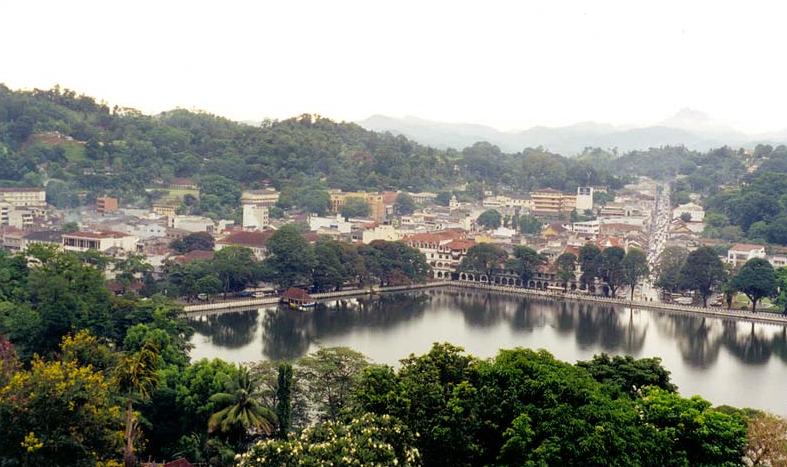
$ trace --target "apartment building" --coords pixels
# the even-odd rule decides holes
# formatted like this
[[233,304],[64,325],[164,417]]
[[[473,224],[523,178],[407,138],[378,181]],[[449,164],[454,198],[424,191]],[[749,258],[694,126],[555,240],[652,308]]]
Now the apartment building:
[[46,207],[46,197],[45,190],[41,188],[27,187],[18,187],[14,188],[0,188],[0,202],[8,203],[15,207],[37,207],[42,208]]
[[577,196],[563,193],[561,191],[549,188],[545,188],[531,192],[531,200],[533,213],[537,215],[548,216],[557,216],[570,214],[577,206]]
[[385,217],[385,207],[382,193],[352,192],[343,192],[340,190],[330,190],[330,196],[331,210],[336,213],[340,212],[345,203],[348,198],[359,198],[364,200],[369,206],[370,218],[377,222],[382,222]]
[[82,252],[92,249],[102,252],[106,252],[111,249],[119,249],[128,252],[134,252],[137,248],[138,237],[126,233],[113,231],[77,231],[79,232],[65,233],[62,236],[62,244],[65,250]]
[[241,204],[246,205],[252,205],[263,206],[269,208],[275,206],[279,199],[280,193],[274,189],[268,188],[265,189],[244,191],[241,196]]
[[113,197],[106,196],[96,197],[96,211],[100,214],[106,214],[115,212],[118,208],[118,199]]

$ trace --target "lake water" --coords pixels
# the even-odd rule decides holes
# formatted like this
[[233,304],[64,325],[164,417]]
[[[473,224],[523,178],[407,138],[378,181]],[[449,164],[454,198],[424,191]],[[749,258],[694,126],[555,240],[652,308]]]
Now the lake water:
[[597,353],[629,354],[637,358],[659,356],[672,374],[672,379],[683,395],[699,394],[714,403],[763,409],[787,416],[787,327],[672,314],[646,310],[633,310],[620,306],[551,301],[473,290],[431,290],[423,292],[387,294],[377,298],[354,299],[321,304],[312,312],[301,312],[275,307],[194,317],[192,323],[196,329],[191,355],[193,359],[218,357],[229,361],[246,362],[264,359],[294,359],[323,346],[347,346],[365,354],[374,362],[396,365],[402,357],[426,352],[434,342],[451,342],[480,357],[492,357],[501,348],[525,347],[546,349],[560,359],[570,362],[589,359]]

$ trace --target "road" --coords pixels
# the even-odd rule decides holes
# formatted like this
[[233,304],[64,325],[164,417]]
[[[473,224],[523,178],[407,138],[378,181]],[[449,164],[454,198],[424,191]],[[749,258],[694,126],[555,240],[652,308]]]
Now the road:
[[669,227],[671,220],[671,206],[669,196],[669,185],[665,183],[661,185],[661,189],[657,194],[654,210],[653,220],[650,225],[648,254],[647,255],[648,263],[651,273],[649,277],[643,282],[641,297],[646,300],[660,301],[660,297],[659,290],[652,285],[656,280],[655,270],[660,256],[665,247],[668,235]]

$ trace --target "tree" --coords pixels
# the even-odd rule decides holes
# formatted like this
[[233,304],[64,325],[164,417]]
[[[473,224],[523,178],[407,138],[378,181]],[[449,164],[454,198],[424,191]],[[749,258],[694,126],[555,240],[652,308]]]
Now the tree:
[[556,261],[558,268],[557,276],[564,285],[564,290],[567,291],[569,282],[574,279],[574,277],[577,261],[577,257],[573,253],[565,252],[558,257]]
[[762,298],[770,296],[776,291],[776,277],[772,266],[767,260],[760,258],[754,258],[747,261],[735,276],[732,282],[735,288],[746,295],[752,303],[752,312],[756,312],[756,306],[758,301]]
[[758,412],[748,418],[748,440],[745,457],[746,465],[757,466],[778,466],[787,464],[787,420],[769,413]]
[[678,217],[684,222],[690,222],[692,219],[692,217],[690,213],[684,212]]
[[435,203],[441,206],[446,206],[446,207],[450,205],[451,193],[446,191],[440,191],[442,192],[438,192],[435,198]]
[[122,428],[121,408],[116,405],[113,387],[102,372],[74,361],[55,361],[47,362],[35,357],[29,369],[16,371],[0,390],[0,463],[7,465],[92,465],[117,458],[121,452],[122,444],[118,434]]
[[408,215],[413,213],[415,209],[415,203],[410,195],[406,193],[399,193],[396,198],[394,205],[394,212],[399,215]]
[[606,284],[612,297],[616,297],[616,290],[625,283],[625,271],[623,266],[623,262],[625,255],[623,248],[613,246],[603,250],[599,256],[598,267],[598,275]]
[[342,409],[349,404],[361,370],[368,365],[367,358],[360,353],[345,347],[336,347],[332,348],[323,348],[298,360],[296,369],[299,379],[303,381],[307,389],[306,393],[312,406],[319,412],[320,418],[330,420],[337,420]]
[[577,366],[586,369],[594,379],[602,383],[619,389],[619,393],[628,395],[635,398],[639,391],[648,386],[655,386],[670,392],[676,392],[678,387],[670,382],[670,372],[662,366],[661,359],[657,357],[652,358],[634,359],[631,355],[611,357],[604,353],[594,356],[590,361],[577,361]]
[[678,291],[682,283],[681,272],[688,256],[688,250],[683,247],[677,246],[669,246],[664,249],[659,257],[659,261],[656,266],[656,278],[655,286],[667,292],[674,293]]
[[268,408],[261,405],[254,396],[258,389],[258,380],[251,375],[247,367],[240,366],[234,379],[227,384],[224,391],[211,396],[209,400],[215,404],[218,410],[212,414],[208,421],[208,431],[212,433],[217,431],[225,435],[238,446],[242,445],[250,431],[254,431],[268,435],[273,432],[277,423],[276,414]]
[[487,281],[491,281],[492,276],[501,266],[505,264],[508,254],[502,249],[496,245],[487,243],[482,243],[469,248],[466,255],[462,260],[459,266],[459,271],[472,272],[487,275]]
[[220,278],[215,274],[208,274],[198,279],[195,284],[196,293],[206,294],[210,299],[223,291],[223,284]]
[[511,267],[518,275],[525,285],[535,275],[539,267],[547,262],[546,258],[531,248],[517,245],[514,249],[514,258],[506,262],[507,267]]
[[318,290],[332,291],[340,289],[346,280],[351,278],[347,268],[351,265],[342,264],[342,247],[341,243],[334,240],[324,239],[320,239],[314,247],[315,257],[315,265],[313,269],[312,280],[314,287]]
[[62,225],[62,231],[65,233],[71,233],[75,232],[79,230],[79,224],[76,222],[67,222]]
[[291,424],[292,406],[292,393],[293,371],[292,366],[288,363],[280,363],[278,370],[278,377],[276,395],[276,413],[279,425],[278,434],[279,438],[286,439],[290,430]]
[[344,204],[339,211],[344,218],[362,218],[368,216],[370,212],[369,205],[364,198],[350,196],[346,198]]
[[581,282],[587,287],[591,286],[598,276],[598,272],[601,256],[601,251],[599,247],[592,243],[587,243],[580,248],[579,255],[579,262],[582,273],[580,277]]
[[624,283],[630,287],[630,299],[633,300],[634,290],[636,286],[642,278],[648,275],[649,271],[647,257],[643,251],[632,247],[625,255],[622,261],[623,277]]
[[294,224],[288,224],[283,226],[272,235],[267,244],[268,256],[264,261],[273,273],[273,279],[280,287],[285,288],[300,285],[309,284],[315,263],[314,251]]
[[779,293],[774,301],[774,303],[781,306],[783,313],[787,314],[787,267],[781,267],[775,271],[775,278],[777,286]]
[[704,307],[707,307],[707,299],[725,279],[727,274],[723,264],[714,249],[709,247],[701,247],[689,253],[681,271],[682,283],[682,287],[690,290],[694,290],[702,299]]
[[[769,242],[783,245],[787,245],[787,215],[781,215],[766,225],[765,236]],[[787,212],[787,208],[785,208],[785,212]],[[785,194],[786,198],[787,194]]]
[[521,232],[527,234],[536,234],[540,233],[542,225],[542,221],[537,218],[533,216],[528,215],[524,215],[519,218],[519,222],[518,227]]
[[147,341],[139,351],[131,355],[126,356],[117,370],[116,383],[125,396],[126,408],[124,437],[125,441],[124,452],[124,464],[128,467],[136,466],[135,442],[140,434],[140,428],[133,410],[133,402],[138,401],[146,401],[160,381],[157,372],[159,353],[159,347],[152,341]]
[[[212,261],[206,264],[207,270],[200,271],[201,274],[215,274],[221,281],[223,285],[222,290],[225,295],[231,292],[238,292],[243,290],[251,284],[255,282],[256,262],[253,252],[248,248],[236,246],[227,246],[216,252]],[[273,235],[269,241],[273,240]]]
[[493,209],[490,209],[483,212],[477,219],[477,224],[487,229],[496,229],[501,226],[502,219],[501,215],[498,211]]
[[196,232],[185,236],[185,237],[175,240],[170,243],[170,247],[180,254],[184,254],[194,250],[210,251],[214,251],[214,239],[208,232]]
[[298,437],[293,436],[282,440],[265,440],[257,442],[247,453],[243,454],[239,460],[239,467],[261,467],[274,466],[289,467],[331,465],[392,466],[413,467],[421,465],[419,452],[414,446],[416,440],[414,435],[399,421],[387,415],[365,414],[346,422],[330,421],[309,427]]

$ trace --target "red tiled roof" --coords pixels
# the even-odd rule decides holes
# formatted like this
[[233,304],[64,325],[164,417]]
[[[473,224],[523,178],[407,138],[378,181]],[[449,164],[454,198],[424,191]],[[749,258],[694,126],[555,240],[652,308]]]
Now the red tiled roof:
[[388,191],[386,191],[382,193],[383,200],[383,204],[394,204],[398,195],[398,192]]
[[643,230],[641,226],[638,226],[620,223],[611,223],[607,224],[602,224],[600,227],[600,233],[611,232],[620,232],[639,231]]
[[180,264],[186,264],[194,261],[201,260],[212,260],[215,254],[213,251],[198,250],[194,250],[181,255],[171,258],[176,262]]
[[304,290],[299,288],[294,288],[294,287],[286,290],[282,296],[282,298],[286,299],[301,300],[301,301],[312,300],[308,293]]
[[80,231],[69,233],[64,233],[63,236],[71,237],[86,238],[94,239],[115,238],[121,238],[126,237],[131,235],[126,233],[114,231],[110,231]]
[[739,251],[747,251],[758,250],[764,248],[764,245],[750,244],[740,243],[738,243],[733,245],[730,249],[730,250]]
[[242,231],[234,232],[223,239],[216,242],[217,243],[225,245],[238,245],[252,247],[264,247],[275,231],[273,230],[267,230],[263,231]]
[[465,238],[466,236],[465,232],[457,229],[447,229],[447,230],[432,232],[417,233],[404,238],[404,242],[430,242],[428,243],[450,240],[456,240]]
[[175,177],[177,178],[173,178],[170,182],[170,185],[176,185],[180,186],[189,185],[194,185],[194,181],[188,178],[183,178]]
[[476,245],[475,241],[467,239],[455,239],[444,246],[452,250],[461,250],[468,249]]

